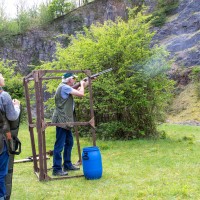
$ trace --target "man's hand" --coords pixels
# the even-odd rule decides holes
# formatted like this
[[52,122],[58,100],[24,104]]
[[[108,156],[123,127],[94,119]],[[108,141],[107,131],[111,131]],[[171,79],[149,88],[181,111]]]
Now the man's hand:
[[88,80],[81,80],[80,83],[80,85],[84,87],[85,89],[88,85]]
[[85,83],[84,79],[83,81],[82,79],[80,82],[80,85],[84,87]]
[[13,105],[17,105],[20,106],[20,101],[16,99],[13,99]]
[[11,140],[12,139],[11,132],[7,132],[6,134],[7,140]]

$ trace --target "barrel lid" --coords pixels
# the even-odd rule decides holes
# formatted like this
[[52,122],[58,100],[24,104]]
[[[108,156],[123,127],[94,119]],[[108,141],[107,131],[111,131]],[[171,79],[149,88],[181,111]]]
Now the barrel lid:
[[93,146],[91,147],[85,147],[84,146],[83,151],[87,152],[92,151],[99,151],[99,148],[97,146]]

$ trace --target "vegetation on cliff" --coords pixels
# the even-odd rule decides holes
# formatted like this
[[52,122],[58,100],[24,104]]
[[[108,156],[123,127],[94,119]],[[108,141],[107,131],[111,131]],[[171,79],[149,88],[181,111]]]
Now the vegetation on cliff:
[[[47,3],[42,3],[38,6],[33,7],[29,9],[25,9],[25,5],[21,4],[16,6],[17,11],[17,15],[16,18],[12,19],[6,16],[2,9],[4,9],[3,5],[0,5],[0,46],[1,46],[9,42],[9,40],[14,36],[12,35],[22,34],[26,32],[27,31],[32,30],[38,28],[43,29],[41,28],[46,28],[53,20],[61,16],[65,15],[76,8],[76,6],[75,1],[57,0],[52,0],[50,1],[45,2]],[[92,2],[90,1],[85,1],[85,3]]]
[[153,17],[152,23],[154,26],[158,26],[158,27],[163,25],[163,23],[164,25],[167,19],[167,15],[170,15],[173,10],[177,8],[179,4],[179,0],[157,0],[157,4],[154,12],[153,13],[152,17]]
[[174,123],[178,123],[192,125],[200,125],[200,116],[199,112],[200,108],[200,66],[197,66],[193,67],[191,72],[190,75],[190,83],[184,86],[177,86],[177,89],[182,90],[175,97],[172,104],[169,109],[168,116],[168,122]]

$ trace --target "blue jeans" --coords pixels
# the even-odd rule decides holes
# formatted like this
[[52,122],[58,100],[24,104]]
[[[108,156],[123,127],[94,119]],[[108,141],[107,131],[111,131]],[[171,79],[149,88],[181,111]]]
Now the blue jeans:
[[2,153],[1,155],[0,153],[0,199],[2,199],[5,195],[6,197],[6,190],[5,181],[5,177],[8,171],[8,167],[9,157],[7,150],[7,147],[5,141],[4,143],[4,149]]
[[73,144],[73,136],[71,130],[67,130],[60,127],[56,127],[56,141],[54,146],[53,157],[53,171],[55,172],[62,171],[62,157],[61,153],[62,153],[64,147],[63,158],[63,164],[64,168],[68,168],[68,167],[72,166],[71,159],[71,155]]

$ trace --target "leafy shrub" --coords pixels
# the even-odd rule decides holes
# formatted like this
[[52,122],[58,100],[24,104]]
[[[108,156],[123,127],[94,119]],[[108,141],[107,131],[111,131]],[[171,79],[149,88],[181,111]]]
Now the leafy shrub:
[[123,122],[116,121],[112,121],[114,122],[101,123],[97,128],[97,137],[107,140],[107,139],[112,140],[124,139],[126,140],[135,138],[134,135],[135,135],[133,130],[131,126],[130,128],[126,126],[125,125]]
[[[165,120],[165,109],[171,97],[171,92],[174,83],[168,79],[165,73],[170,66],[167,60],[168,54],[163,48],[155,46],[150,49],[150,43],[154,34],[150,32],[151,22],[147,22],[150,16],[146,16],[141,12],[135,14],[135,10],[129,9],[129,20],[126,22],[120,18],[115,22],[111,21],[107,21],[103,24],[99,24],[93,25],[89,28],[85,28],[84,33],[78,33],[74,36],[70,36],[71,42],[67,48],[63,48],[58,46],[56,54],[57,56],[56,60],[51,63],[46,63],[39,67],[43,69],[52,69],[52,65],[55,69],[78,70],[90,69],[94,73],[112,67],[113,71],[102,76],[93,82],[93,95],[95,119],[98,131],[103,133],[102,137],[105,138],[125,139],[147,137],[157,137],[158,133],[156,126],[157,122]],[[90,104],[88,98],[76,99],[76,112],[78,121],[85,121],[90,114],[89,107]],[[52,81],[47,84],[49,92],[53,92],[57,88],[58,82]],[[82,74],[78,77],[84,78]]]

